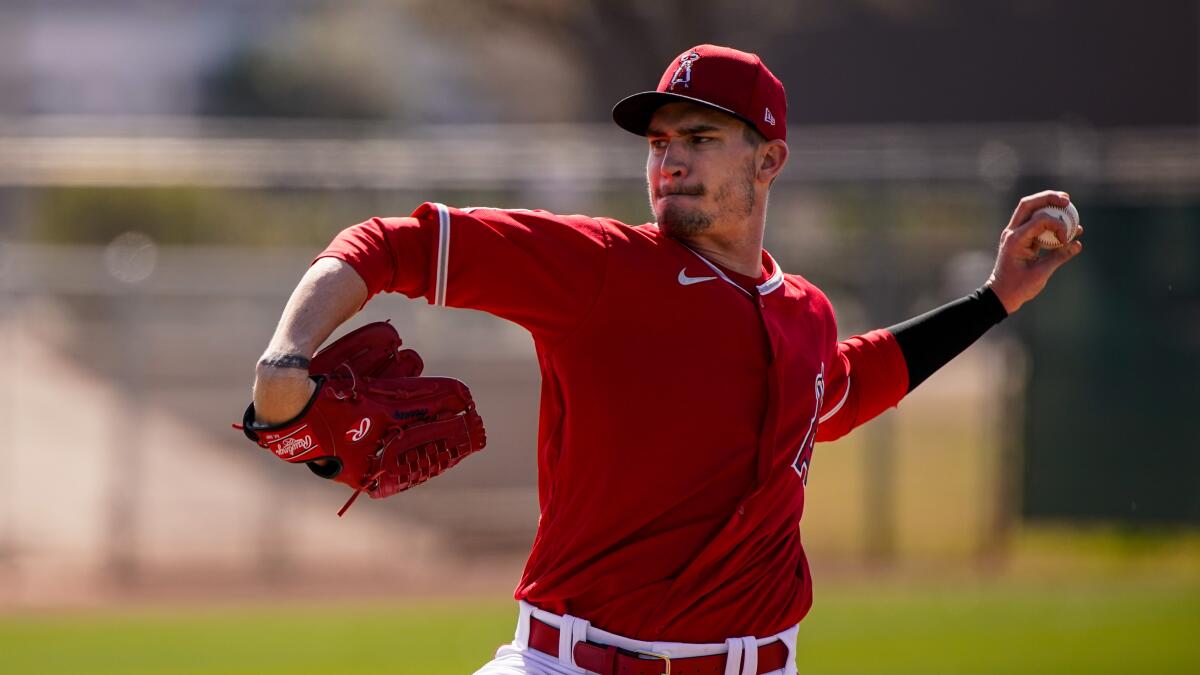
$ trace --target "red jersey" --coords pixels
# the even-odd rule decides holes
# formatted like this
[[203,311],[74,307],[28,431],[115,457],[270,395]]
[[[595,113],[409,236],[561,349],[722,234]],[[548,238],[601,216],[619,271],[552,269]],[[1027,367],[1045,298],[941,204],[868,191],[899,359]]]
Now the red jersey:
[[515,596],[551,612],[582,617],[603,630],[646,641],[719,642],[730,636],[775,634],[797,623],[811,607],[811,581],[799,529],[814,440],[834,439],[898,402],[907,389],[907,370],[893,336],[880,330],[839,343],[831,304],[818,289],[800,276],[784,273],[764,250],[764,281],[751,290],[738,285],[724,271],[650,224],[633,227],[608,219],[533,211],[452,208],[426,203],[409,218],[373,219],[344,230],[321,255],[344,259],[363,277],[371,294],[393,290],[440,305],[478,309],[518,323],[532,333],[542,376],[538,448],[540,517],[537,536]]

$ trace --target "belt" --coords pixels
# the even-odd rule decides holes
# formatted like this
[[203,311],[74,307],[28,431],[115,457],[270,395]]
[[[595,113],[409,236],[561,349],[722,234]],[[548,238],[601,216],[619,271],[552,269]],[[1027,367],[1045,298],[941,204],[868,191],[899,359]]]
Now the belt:
[[[576,665],[592,673],[603,675],[722,675],[726,672],[726,654],[681,658],[670,658],[665,655],[625,650],[613,646],[581,641],[574,645],[573,654]],[[536,619],[531,619],[528,644],[531,648],[554,657],[559,657],[559,630]],[[758,674],[780,670],[785,667],[789,651],[782,641],[777,640],[758,649]]]

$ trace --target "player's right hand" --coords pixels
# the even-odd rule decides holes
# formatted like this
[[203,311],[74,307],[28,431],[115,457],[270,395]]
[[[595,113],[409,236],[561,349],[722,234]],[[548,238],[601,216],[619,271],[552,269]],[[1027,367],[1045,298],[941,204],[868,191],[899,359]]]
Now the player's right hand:
[[1082,250],[1083,246],[1077,237],[1082,234],[1083,228],[1078,228],[1076,239],[1061,247],[1043,254],[1036,238],[1044,231],[1052,231],[1062,240],[1066,240],[1066,224],[1048,216],[1033,217],[1038,210],[1046,206],[1066,207],[1071,201],[1066,192],[1047,190],[1021,199],[1008,224],[1001,234],[999,250],[993,272],[987,282],[1010,315],[1040,293],[1053,273]]

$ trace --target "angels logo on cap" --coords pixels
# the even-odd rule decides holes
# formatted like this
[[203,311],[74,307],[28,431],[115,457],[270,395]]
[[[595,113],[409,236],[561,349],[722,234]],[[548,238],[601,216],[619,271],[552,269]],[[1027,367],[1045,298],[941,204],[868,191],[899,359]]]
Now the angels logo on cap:
[[692,75],[692,64],[701,57],[694,51],[689,51],[679,58],[679,66],[673,75],[670,87],[673,90],[675,86],[681,84],[685,87],[689,87]]
[[669,63],[654,91],[644,91],[622,99],[612,110],[613,119],[621,127],[635,134],[644,135],[650,120],[656,110],[663,105],[676,102],[691,102],[735,116],[759,131],[768,140],[786,140],[786,95],[783,85],[766,66],[758,55],[722,46],[703,44],[685,51]]

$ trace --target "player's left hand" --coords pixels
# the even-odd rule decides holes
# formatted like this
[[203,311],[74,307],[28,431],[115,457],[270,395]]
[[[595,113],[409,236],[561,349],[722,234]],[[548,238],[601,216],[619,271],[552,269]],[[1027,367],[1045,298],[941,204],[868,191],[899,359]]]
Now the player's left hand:
[[1061,266],[1080,253],[1083,246],[1078,239],[1084,229],[1079,226],[1075,239],[1059,248],[1043,252],[1037,238],[1045,230],[1053,231],[1062,242],[1067,239],[1067,227],[1060,220],[1044,215],[1032,217],[1035,212],[1046,206],[1066,207],[1070,203],[1069,194],[1059,191],[1043,191],[1020,200],[1007,226],[1001,234],[999,250],[994,269],[987,283],[996,294],[1010,315],[1041,292],[1050,277]]
[[376,322],[351,331],[317,353],[309,364],[313,379],[312,395],[291,420],[266,424],[257,413],[255,402],[248,406],[238,426],[249,439],[286,462],[306,464],[317,476],[346,484],[356,490],[337,515],[342,516],[362,491],[376,499],[387,497],[433,479],[486,445],[486,433],[467,385],[453,378],[422,376],[423,360],[411,349],[401,350],[402,341],[391,323]]

